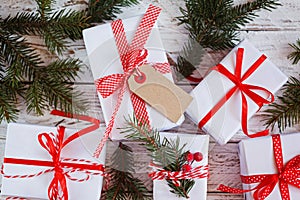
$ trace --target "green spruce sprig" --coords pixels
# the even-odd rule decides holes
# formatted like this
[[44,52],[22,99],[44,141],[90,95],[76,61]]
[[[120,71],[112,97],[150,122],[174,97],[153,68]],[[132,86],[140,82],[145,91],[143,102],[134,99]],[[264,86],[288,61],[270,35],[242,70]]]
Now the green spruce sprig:
[[[149,129],[149,126],[143,123],[138,121],[134,116],[132,119],[126,120],[128,126],[122,129],[122,133],[128,134],[127,138],[143,142],[148,151],[150,151],[153,159],[153,163],[159,166],[165,170],[172,171],[181,171],[183,166],[186,162],[185,157],[187,153],[184,149],[186,145],[180,145],[180,140],[178,137],[175,141],[167,139],[166,137],[162,138],[161,139],[160,134],[157,130]],[[196,182],[192,179],[183,179],[179,181],[179,185],[177,185],[171,180],[167,180],[168,184],[171,190],[169,191],[180,197],[189,198],[188,194],[193,187]]]
[[191,38],[192,38],[199,42],[203,47],[207,47],[216,50],[225,49],[233,47],[236,41],[239,41],[238,36],[238,32],[240,28],[248,23],[258,16],[255,12],[262,9],[270,11],[280,5],[282,5],[276,0],[260,0],[250,1],[244,4],[234,6],[234,0],[185,0],[185,8],[180,8],[182,16],[178,17],[181,23],[185,24],[187,29],[190,33]]
[[185,44],[179,54],[176,65],[174,66],[176,71],[177,79],[180,80],[185,77],[192,75],[192,73],[196,70],[196,66],[198,66],[202,60],[203,56],[204,56],[205,52],[204,48],[196,41],[192,39],[189,39]]
[[95,23],[104,22],[104,20],[110,20],[116,17],[116,14],[120,14],[122,11],[121,12],[121,7],[126,7],[138,4],[139,0],[89,0],[89,5],[87,11],[87,15],[90,17],[89,20],[90,23]]
[[293,51],[290,55],[289,53],[288,59],[292,60],[293,62],[293,64],[298,64],[298,63],[300,60],[300,39],[299,39],[295,42],[297,43],[292,44],[288,44],[294,49],[294,53]]
[[300,93],[300,79],[299,79],[295,77],[290,77],[290,80],[283,86],[282,91],[283,89],[283,94],[278,97],[278,101],[268,106],[268,109],[263,112],[265,112],[263,121],[265,121],[265,125],[268,127],[274,128],[274,127],[276,123],[278,127],[281,132],[285,130],[287,127],[291,127],[295,125],[300,123],[300,97],[299,99]]
[[112,162],[107,168],[107,172],[110,176],[110,181],[108,185],[108,189],[104,192],[101,199],[110,200],[148,200],[152,196],[150,191],[146,188],[142,181],[132,176],[135,172],[134,167],[134,162],[132,150],[130,147],[122,143],[119,143],[118,147],[115,151],[112,156]]

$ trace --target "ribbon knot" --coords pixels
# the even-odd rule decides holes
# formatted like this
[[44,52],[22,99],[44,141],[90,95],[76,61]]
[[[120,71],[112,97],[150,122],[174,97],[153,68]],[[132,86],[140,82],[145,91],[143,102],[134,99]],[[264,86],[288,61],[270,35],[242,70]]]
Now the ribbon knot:
[[275,162],[277,169],[278,173],[274,174],[266,174],[245,176],[241,175],[241,179],[244,184],[252,184],[257,183],[258,185],[252,189],[246,190],[238,189],[229,187],[224,185],[220,185],[218,189],[224,192],[237,193],[244,193],[254,191],[253,196],[254,200],[263,200],[269,196],[274,189],[278,183],[282,200],[290,200],[289,188],[289,184],[294,186],[300,189],[300,170],[299,172],[300,164],[300,155],[298,155],[293,158],[284,165],[283,162],[282,148],[281,144],[280,135],[273,135],[272,137],[273,147]]
[[[42,148],[44,148],[49,154],[52,160],[51,161],[45,160],[35,160],[16,158],[4,158],[4,163],[24,165],[39,166],[50,167],[45,170],[38,172],[34,174],[18,175],[8,175],[4,173],[4,170],[1,171],[5,178],[32,178],[40,176],[47,173],[54,172],[53,178],[50,183],[48,187],[48,194],[49,200],[69,200],[67,184],[67,177],[70,181],[83,182],[88,180],[91,175],[99,175],[103,176],[108,177],[108,175],[104,173],[104,167],[102,164],[94,163],[91,161],[83,159],[69,158],[61,158],[61,152],[66,145],[73,141],[81,136],[91,132],[99,128],[100,122],[99,120],[86,116],[82,115],[75,115],[55,110],[50,114],[72,118],[77,118],[81,120],[87,121],[92,123],[92,125],[74,133],[70,136],[65,139],[65,127],[60,126],[57,130],[57,134],[49,133],[40,133],[38,136],[38,141]],[[84,175],[86,177],[80,178],[73,176],[76,172],[80,172],[79,176],[80,175]]]
[[[248,113],[248,108],[247,97],[257,104],[260,108],[264,104],[268,104],[274,101],[274,95],[268,90],[263,87],[247,84],[243,82],[250,77],[256,70],[266,59],[266,55],[261,55],[247,71],[241,77],[242,66],[243,62],[244,48],[238,48],[236,58],[236,65],[234,74],[229,71],[221,64],[219,64],[212,69],[218,72],[228,78],[234,85],[226,94],[204,117],[198,124],[199,128],[202,128],[223,105],[238,91],[240,92],[242,99],[242,105],[241,124],[243,132],[250,138],[268,135],[268,129],[251,135],[250,136],[247,129]],[[260,91],[264,92],[267,96],[266,98],[253,91]],[[271,97],[271,100],[268,98]]]
[[[148,55],[148,52],[145,48],[146,43],[156,22],[161,11],[161,9],[152,5],[150,5],[142,19],[135,33],[131,43],[128,42],[122,20],[112,21],[111,26],[120,58],[124,74],[114,74],[106,76],[96,80],[95,83],[97,90],[104,99],[117,92],[117,99],[115,105],[103,137],[94,153],[94,157],[99,157],[101,151],[106,141],[112,132],[117,114],[123,100],[124,94],[127,88],[127,81],[129,77],[137,67],[146,64],[146,59]],[[139,97],[133,93],[130,93],[130,97],[135,115],[138,121],[150,126],[150,121],[145,102]],[[162,73],[170,73],[170,67],[168,63],[156,63],[152,66]]]

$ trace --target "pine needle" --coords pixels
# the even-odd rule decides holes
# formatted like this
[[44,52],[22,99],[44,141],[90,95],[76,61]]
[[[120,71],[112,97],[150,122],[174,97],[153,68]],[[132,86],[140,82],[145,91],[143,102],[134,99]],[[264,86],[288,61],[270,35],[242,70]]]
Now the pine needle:
[[134,167],[134,162],[132,150],[130,147],[120,142],[118,147],[112,156],[112,163],[107,168],[107,173],[110,175],[111,179],[109,183],[108,188],[102,195],[101,199],[110,200],[146,200],[151,199],[151,193],[145,186],[142,181],[132,176],[135,172]]
[[293,62],[293,64],[298,64],[298,63],[300,60],[300,39],[298,39],[295,44],[289,44],[294,50],[295,51],[291,53],[288,57],[288,59],[292,60]]
[[[151,128],[149,129],[148,125],[140,122],[139,123],[136,117],[126,119],[127,127],[122,128],[122,133],[127,133],[127,138],[132,139],[143,142],[143,144],[147,149],[150,153],[150,155],[153,159],[154,164],[159,166],[165,170],[172,171],[180,171],[182,167],[186,162],[185,157],[187,152],[184,149],[186,144],[180,146],[180,139],[178,136],[176,140],[170,140],[165,137],[163,138],[160,137],[160,133],[156,130]],[[174,182],[170,180],[167,180],[171,192],[180,197],[189,198],[188,193],[196,182],[192,179],[183,179],[179,181],[179,186],[175,186]]]
[[300,92],[300,80],[295,77],[290,77],[290,80],[283,86],[282,91],[283,89],[283,93],[282,95],[278,97],[278,101],[268,106],[268,109],[264,111],[266,113],[262,116],[264,117],[263,121],[264,121],[266,126],[272,128],[272,131],[276,123],[281,133],[284,130],[288,127],[291,127],[295,125],[300,123],[300,98],[299,100]]
[[186,8],[180,8],[182,16],[178,17],[180,23],[185,24],[187,29],[190,33],[191,38],[192,38],[199,42],[201,46],[210,48],[216,50],[220,50],[230,48],[234,46],[236,41],[239,41],[238,36],[238,32],[241,26],[243,26],[251,21],[257,16],[256,11],[263,9],[270,11],[280,5],[282,5],[276,0],[257,0],[234,6],[234,0],[185,0]]

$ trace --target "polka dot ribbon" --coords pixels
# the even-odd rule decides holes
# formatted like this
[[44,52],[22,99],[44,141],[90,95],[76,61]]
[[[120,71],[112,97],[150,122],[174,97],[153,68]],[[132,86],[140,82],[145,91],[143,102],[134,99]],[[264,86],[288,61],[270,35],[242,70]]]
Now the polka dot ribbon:
[[179,180],[188,179],[196,179],[207,178],[209,175],[208,169],[209,169],[208,165],[204,166],[200,166],[193,168],[189,171],[185,172],[183,171],[169,171],[161,169],[158,170],[153,172],[149,173],[149,177],[153,180],[172,180],[175,185],[178,186],[179,186]]
[[224,192],[235,193],[244,193],[254,191],[253,198],[256,200],[263,200],[269,196],[273,190],[276,185],[279,184],[280,191],[282,200],[290,200],[290,197],[288,185],[292,185],[300,189],[300,170],[299,172],[300,164],[300,155],[296,156],[289,161],[288,161],[286,165],[283,164],[283,158],[281,142],[280,135],[277,134],[272,136],[274,156],[278,174],[269,174],[255,175],[245,176],[241,175],[242,183],[247,184],[251,184],[256,183],[258,185],[252,189],[246,190],[239,189],[228,187],[229,186],[220,185],[218,189]]
[[[45,160],[35,160],[16,158],[5,157],[4,160],[1,172],[5,178],[17,179],[32,178],[40,176],[44,174],[52,172],[54,174],[48,188],[48,196],[49,200],[69,200],[66,178],[72,181],[83,182],[89,180],[92,175],[95,176],[97,175],[106,176],[104,173],[104,167],[102,164],[94,163],[88,160],[82,159],[66,158],[62,158],[61,155],[63,148],[76,139],[83,135],[95,130],[99,127],[100,121],[96,119],[87,116],[79,115],[74,115],[55,110],[51,112],[54,116],[55,115],[67,117],[76,118],[80,120],[85,120],[94,124],[77,132],[65,139],[65,127],[61,126],[57,128],[57,134],[49,133],[42,133],[38,135],[38,141],[42,148],[48,152],[52,159],[51,161]],[[45,170],[33,174],[13,175],[9,175],[4,172],[5,164],[26,165],[35,166],[39,166],[50,167]],[[13,197],[7,197],[7,199],[23,199],[25,198]],[[79,173],[81,178],[77,178]]]
[[[103,98],[106,98],[113,94],[117,92],[117,101],[103,138],[94,153],[94,157],[99,157],[101,151],[104,145],[111,133],[112,129],[114,125],[115,119],[119,109],[125,92],[127,88],[127,81],[130,76],[134,73],[135,69],[144,64],[147,64],[146,59],[148,55],[148,51],[144,47],[150,35],[152,29],[161,11],[161,9],[152,5],[150,5],[142,19],[138,27],[131,44],[128,43],[123,25],[122,20],[118,20],[111,23],[111,25],[116,44],[120,57],[123,68],[124,74],[114,74],[103,77],[96,80],[95,83],[97,90]],[[138,121],[149,125],[150,123],[148,113],[146,109],[146,103],[139,97],[135,94],[131,93],[130,97],[131,99],[135,115]],[[162,73],[171,73],[169,63],[154,63],[153,66],[156,70]]]
[[[202,128],[218,111],[236,92],[240,92],[242,100],[241,127],[246,136],[253,138],[254,137],[264,136],[269,134],[268,130],[261,131],[257,133],[249,135],[247,126],[248,116],[248,105],[246,96],[254,102],[260,107],[264,104],[268,104],[274,101],[274,96],[271,92],[264,88],[259,86],[244,83],[244,81],[250,77],[261,65],[266,59],[266,55],[261,55],[243,75],[241,75],[242,67],[243,62],[244,48],[238,48],[236,58],[236,66],[234,74],[229,71],[221,64],[219,64],[212,69],[218,72],[223,75],[231,81],[235,86],[229,90],[223,98],[203,117],[198,124],[199,128]],[[271,101],[265,98],[254,92],[255,91],[260,91],[265,93],[269,97],[271,97]]]

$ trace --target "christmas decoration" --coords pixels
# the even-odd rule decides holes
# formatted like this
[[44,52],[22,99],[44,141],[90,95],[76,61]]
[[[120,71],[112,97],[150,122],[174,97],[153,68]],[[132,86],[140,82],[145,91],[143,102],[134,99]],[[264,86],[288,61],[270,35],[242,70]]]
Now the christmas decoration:
[[258,16],[255,12],[262,9],[270,11],[281,4],[276,0],[257,0],[248,2],[244,4],[234,5],[234,0],[221,0],[223,1],[215,0],[185,0],[185,8],[180,8],[182,16],[178,17],[181,23],[185,24],[187,29],[190,33],[190,36],[198,42],[201,46],[210,48],[216,50],[230,48],[234,46],[236,41],[239,41],[238,36],[238,32],[240,28],[251,21]]
[[289,44],[294,50],[295,51],[291,53],[288,57],[290,60],[293,60],[293,64],[297,64],[300,60],[300,39],[298,39],[295,44]]
[[[150,151],[154,162],[151,165],[158,170],[151,173],[149,175],[154,181],[154,199],[161,199],[172,198],[171,192],[177,196],[192,199],[202,197],[206,198],[206,181],[208,174],[207,158],[202,162],[195,166],[197,167],[192,167],[192,163],[186,159],[190,151],[186,151],[189,142],[183,143],[179,140],[183,139],[186,141],[193,141],[195,146],[191,147],[191,149],[203,149],[206,153],[208,149],[208,137],[204,136],[197,138],[197,136],[180,134],[174,137],[174,134],[160,133],[156,130],[152,129],[146,124],[140,123],[135,117],[127,121],[127,127],[121,129],[122,133],[126,133],[128,138],[143,142],[148,151]],[[163,191],[160,191],[158,196],[155,191],[155,188],[160,188],[156,184],[168,185],[171,193],[167,193],[162,196]],[[203,186],[193,190],[195,181],[201,181],[200,185]],[[167,183],[156,183],[155,180],[165,180]],[[193,196],[188,194],[193,191]],[[164,189],[156,189],[160,190]]]
[[132,151],[130,147],[122,143],[119,143],[118,148],[114,152],[111,158],[111,164],[107,165],[106,169],[106,173],[109,174],[110,180],[109,178],[108,188],[103,194],[101,199],[106,200],[117,200],[121,199],[132,200],[143,200],[150,199],[151,193],[144,185],[142,181],[132,176],[135,174],[134,165],[134,160]]
[[[194,100],[187,110],[187,113],[198,126],[210,134],[220,144],[226,144],[234,134],[241,128],[246,135],[250,137],[255,137],[268,134],[268,130],[263,131],[253,134],[248,133],[247,121],[259,108],[265,104],[271,103],[274,99],[274,94],[287,81],[287,77],[264,55],[259,52],[249,41],[245,40],[237,46],[216,66],[213,69],[197,87],[191,92],[191,96],[193,96]],[[272,71],[272,78],[268,75]]]
[[283,86],[282,90],[282,94],[277,97],[277,101],[269,105],[265,111],[264,109],[263,120],[265,123],[266,127],[271,127],[273,131],[273,129],[276,123],[281,133],[285,128],[293,126],[300,123],[300,101],[299,97],[300,93],[300,79],[292,76],[288,82]]
[[299,171],[300,161],[300,152],[298,147],[298,143],[300,136],[299,132],[294,134],[284,135],[279,135],[279,134],[266,137],[248,140],[244,140],[239,143],[241,170],[241,177],[244,189],[237,189],[222,185],[220,185],[219,190],[226,192],[237,193],[246,193],[246,199],[262,200],[267,199],[283,199],[287,200],[292,199],[300,199],[300,180],[299,182],[300,175]]
[[[0,67],[1,94],[0,101],[0,121],[5,120],[9,121],[16,120],[19,111],[16,106],[20,98],[25,100],[28,113],[32,111],[42,116],[44,110],[58,108],[70,112],[77,112],[86,109],[86,102],[81,97],[83,94],[73,89],[72,83],[79,74],[81,66],[81,62],[77,59],[67,58],[59,58],[67,49],[68,39],[75,40],[82,38],[82,30],[90,26],[90,22],[98,22],[115,17],[115,13],[120,13],[120,7],[134,4],[137,1],[117,0],[119,1],[105,0],[99,1],[91,0],[88,8],[88,12],[62,9],[55,11],[52,7],[55,2],[54,0],[35,0],[37,4],[37,11],[33,12],[20,12],[15,16],[9,16],[4,19],[0,17],[0,48],[1,46]],[[31,46],[23,35],[33,35],[41,37],[49,51],[49,56],[54,58],[50,63],[43,60],[36,49]]]
[[138,0],[89,0],[88,3],[89,1],[87,12],[87,16],[89,16],[89,17],[88,21],[91,23],[95,23],[104,22],[104,20],[110,20],[116,18],[116,14],[120,14],[122,11],[121,12],[121,7],[126,7],[138,4]]
[[73,115],[55,110],[51,113],[55,115],[83,120],[92,123],[87,127],[78,131],[60,126],[59,128],[24,124],[9,123],[8,127],[5,153],[4,160],[1,194],[7,196],[23,197],[54,200],[59,199],[67,200],[72,199],[77,200],[82,199],[99,200],[101,192],[103,176],[107,175],[104,171],[103,165],[105,153],[101,155],[101,163],[96,162],[82,144],[81,137],[99,128],[100,123],[99,120],[87,116],[77,115]]
[[175,67],[177,77],[180,81],[183,77],[192,82],[198,83],[203,79],[199,76],[194,77],[193,74],[196,68],[200,63],[205,52],[204,48],[210,48],[214,50],[221,50],[233,47],[238,40],[239,35],[238,31],[244,26],[258,16],[255,12],[264,9],[270,11],[281,4],[276,0],[255,0],[244,4],[234,5],[234,0],[225,0],[221,1],[215,0],[185,0],[185,8],[180,8],[182,16],[178,17],[180,23],[185,24],[187,29],[190,33],[189,41],[184,46],[182,51],[179,55]]
[[[129,91],[127,81],[134,71],[139,67],[147,63],[153,66],[158,72],[162,73],[172,81],[172,75],[162,44],[158,31],[155,24],[161,10],[160,8],[150,5],[144,16],[139,16],[123,20],[118,20],[111,23],[84,30],[83,35],[90,63],[98,93],[104,117],[107,127],[105,137],[100,144],[95,153],[96,156],[108,137],[112,139],[124,139],[125,135],[118,134],[120,131],[116,128],[124,126],[124,116],[131,115],[134,111],[137,117],[144,120],[148,123],[160,129],[168,129],[183,123],[184,116],[177,123],[173,123],[161,114],[149,106],[141,99],[137,96]],[[133,38],[131,42],[126,38]]]

